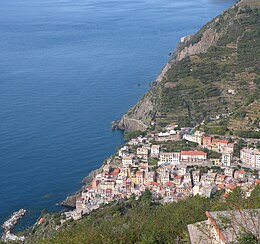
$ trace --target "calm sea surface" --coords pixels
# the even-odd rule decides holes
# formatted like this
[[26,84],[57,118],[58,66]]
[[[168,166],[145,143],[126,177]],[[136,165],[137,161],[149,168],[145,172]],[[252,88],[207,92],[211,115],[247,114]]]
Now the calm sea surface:
[[115,147],[123,143],[122,133],[111,131],[111,120],[117,119],[147,91],[149,84],[156,76],[168,59],[168,55],[182,36],[193,33],[213,17],[233,4],[233,0],[87,0],[0,0],[0,176],[0,224],[14,211],[22,207],[28,209],[28,214],[21,222],[18,228],[34,223],[43,207],[52,211],[61,210],[55,204],[81,187],[81,179],[92,170],[100,166],[103,160],[115,151]]

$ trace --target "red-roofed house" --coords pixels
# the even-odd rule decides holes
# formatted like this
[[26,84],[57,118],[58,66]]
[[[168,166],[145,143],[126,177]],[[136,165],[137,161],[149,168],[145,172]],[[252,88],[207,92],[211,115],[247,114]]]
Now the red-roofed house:
[[113,177],[119,176],[118,175],[120,171],[120,169],[118,168],[115,169],[109,174]]
[[202,139],[202,143],[203,147],[205,147],[211,150],[219,152],[233,152],[234,150],[234,143],[227,141],[229,140],[221,139],[215,139],[209,136],[204,136]]
[[224,189],[225,185],[226,184],[217,184],[219,190],[220,189]]
[[44,218],[42,217],[38,220],[37,225],[39,225],[44,222]]
[[212,144],[211,149],[215,151],[222,152],[233,152],[234,148],[234,143],[229,142],[228,140],[218,139],[212,139]]
[[183,175],[177,175],[174,179],[174,181],[173,179],[174,184],[179,185],[181,184],[183,179]]
[[226,186],[226,193],[228,194],[233,191],[236,187],[234,184],[230,184]]
[[158,182],[151,182],[151,185],[156,186],[158,186]]
[[236,170],[234,174],[234,178],[237,179],[244,179],[245,175],[245,171],[243,170]]
[[138,184],[142,184],[144,181],[144,172],[142,171],[137,171],[136,174],[136,183]]
[[92,187],[95,188],[97,187],[100,182],[99,180],[94,179],[92,182]]
[[225,180],[226,176],[221,174],[218,174],[216,177],[216,184],[222,184]]

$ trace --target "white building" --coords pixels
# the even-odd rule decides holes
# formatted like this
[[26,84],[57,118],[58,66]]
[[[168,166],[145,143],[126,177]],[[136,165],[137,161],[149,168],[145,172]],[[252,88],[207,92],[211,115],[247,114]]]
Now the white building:
[[159,157],[160,149],[160,145],[152,145],[151,148],[151,157],[159,158],[157,157]]
[[170,133],[168,132],[160,132],[159,134],[158,132],[158,137],[166,137],[170,136]]
[[197,143],[201,145],[202,143],[202,138],[204,134],[204,132],[197,131],[196,130],[194,134],[185,134],[183,135],[183,139],[185,139],[185,140]]
[[141,146],[143,147],[138,147],[137,150],[137,156],[138,158],[142,158],[143,160],[147,161],[148,157],[149,149],[147,147]]
[[244,148],[240,150],[240,158],[243,163],[253,168],[257,168],[260,169],[260,151],[256,149],[252,149]]
[[118,154],[121,158],[122,157],[128,154],[129,152],[129,147],[127,146],[123,146],[125,147],[120,148],[118,152]]
[[206,153],[202,151],[181,151],[180,155],[181,159],[181,161],[203,161],[207,159],[207,153]]
[[231,165],[232,157],[232,153],[222,153],[222,156],[221,161],[223,166],[230,166]]
[[178,152],[164,152],[160,153],[160,162],[159,160],[158,165],[166,163],[175,164],[180,164],[180,153]]
[[234,169],[232,168],[226,167],[224,171],[224,174],[227,176],[233,177],[234,171]]
[[133,157],[130,155],[126,156],[123,156],[122,158],[122,162],[123,166],[128,167],[130,166],[128,165],[132,165],[133,161]]

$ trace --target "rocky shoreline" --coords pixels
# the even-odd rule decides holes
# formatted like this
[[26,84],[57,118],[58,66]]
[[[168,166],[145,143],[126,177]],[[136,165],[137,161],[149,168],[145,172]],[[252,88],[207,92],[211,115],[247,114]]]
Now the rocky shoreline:
[[16,241],[23,242],[25,238],[24,236],[16,236],[16,235],[12,233],[12,231],[17,224],[20,219],[26,214],[26,210],[25,209],[21,209],[18,211],[13,213],[11,217],[6,221],[4,222],[2,226],[3,230],[3,234],[1,240],[5,242],[12,241]]
[[[112,121],[111,126],[112,130],[121,130],[125,132],[138,131],[136,130],[145,131],[148,126],[148,125],[142,121],[134,118],[130,118],[126,115],[130,112],[128,111],[121,119]],[[76,207],[76,198],[81,195],[81,194],[89,183],[91,183],[96,174],[98,174],[102,172],[103,166],[103,164],[101,167],[95,170],[92,170],[82,181],[84,184],[79,191],[78,191],[72,195],[68,196],[61,202],[58,204],[65,207],[74,208]],[[192,36],[193,35],[190,35],[186,37],[183,37],[185,41],[181,40],[181,41],[177,46],[176,50],[172,54],[170,59],[159,73],[155,80],[151,83],[151,87],[155,86],[162,81],[163,78],[171,67],[176,57],[180,51],[179,48],[180,44],[189,40]],[[138,101],[139,106],[137,106],[140,111],[143,104],[142,103],[142,99]],[[146,103],[144,107],[152,107],[152,104],[147,105]],[[136,105],[134,107],[129,110],[131,110],[135,109]]]
[[81,194],[85,189],[92,181],[95,176],[101,172],[102,172],[103,168],[103,163],[102,166],[99,168],[95,170],[92,170],[84,179],[83,177],[82,183],[84,184],[79,191],[78,191],[71,195],[67,196],[64,200],[57,204],[64,207],[72,208],[75,208],[76,206],[76,198],[80,196]]

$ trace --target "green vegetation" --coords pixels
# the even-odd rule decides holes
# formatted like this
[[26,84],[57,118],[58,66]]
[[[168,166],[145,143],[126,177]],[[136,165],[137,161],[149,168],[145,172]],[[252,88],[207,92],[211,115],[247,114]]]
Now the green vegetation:
[[220,158],[221,157],[221,153],[216,152],[208,149],[206,148],[204,148],[203,151],[207,153],[209,159],[216,158]]
[[144,136],[145,134],[145,132],[139,131],[135,131],[133,132],[129,132],[125,134],[124,133],[124,138],[127,142],[128,141],[139,136]]
[[208,173],[209,170],[213,170],[213,172],[223,173],[224,171],[225,170],[220,168],[222,167],[216,166],[206,166],[190,165],[192,166],[187,166],[187,167],[190,171],[191,172],[195,170],[199,170],[201,172],[199,173],[205,174],[203,173]]
[[247,146],[247,143],[243,140],[239,140],[236,144],[235,142],[234,149],[234,156],[239,157],[240,155],[240,151],[242,148]]
[[155,158],[150,158],[149,161],[149,165],[153,166],[157,166],[158,164],[159,159]]
[[241,233],[241,234],[238,239],[239,244],[259,244],[259,243],[256,237],[251,233],[245,232],[246,233]]
[[188,141],[184,140],[179,140],[181,141],[172,141],[158,142],[156,143],[161,145],[161,150],[165,152],[178,152],[182,151],[189,150],[197,149],[198,143]]
[[260,139],[260,132],[258,131],[235,131],[235,135],[236,135],[243,138],[255,138]]
[[205,53],[198,50],[197,54],[187,56],[178,62],[174,59],[178,55],[176,54],[171,62],[171,67],[166,74],[160,83],[152,88],[143,99],[150,100],[153,105],[153,109],[146,111],[141,119],[148,122],[147,116],[156,121],[156,127],[160,129],[173,122],[175,122],[183,127],[196,125],[205,120],[203,129],[210,134],[228,135],[234,133],[242,137],[250,137],[259,138],[259,133],[254,130],[259,127],[260,111],[260,74],[259,70],[260,58],[260,13],[259,4],[250,1],[246,1],[250,6],[243,4],[229,9],[206,25],[187,42],[183,43],[178,46],[178,53],[183,49],[202,41],[203,34],[206,30],[210,31],[211,35],[218,35],[217,39]]
[[227,203],[223,205],[222,198],[219,194],[213,199],[197,197],[191,197],[185,200],[163,206],[156,204],[151,201],[151,194],[147,190],[140,200],[135,200],[134,197],[126,201],[122,201],[106,206],[94,212],[80,220],[70,222],[60,228],[56,233],[49,230],[48,234],[44,239],[42,231],[40,233],[41,226],[37,227],[36,231],[30,237],[27,242],[30,243],[119,243],[175,243],[177,237],[183,240],[188,240],[186,225],[192,223],[199,221],[206,220],[205,211],[211,211],[248,208],[260,208],[260,186],[257,186],[252,193],[250,198],[246,200],[238,187],[227,199]]
[[214,134],[221,135],[225,135],[228,130],[227,126],[206,126],[205,125],[204,130],[207,134]]

